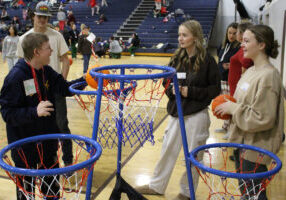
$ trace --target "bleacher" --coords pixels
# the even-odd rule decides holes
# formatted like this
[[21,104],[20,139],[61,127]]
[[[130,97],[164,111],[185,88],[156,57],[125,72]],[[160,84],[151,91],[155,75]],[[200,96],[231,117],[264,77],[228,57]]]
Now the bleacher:
[[[136,51],[140,52],[163,53],[173,53],[178,45],[178,28],[179,24],[175,18],[171,18],[168,22],[163,22],[164,17],[154,18],[152,11],[139,27],[137,31],[138,35],[141,40],[141,48]],[[184,13],[190,15],[192,19],[198,20],[201,24],[203,29],[204,36],[207,42],[210,37],[212,28],[214,24],[217,9],[218,5],[218,0],[175,0],[174,3],[173,8],[170,9],[170,12],[173,12],[177,9],[183,9]],[[159,43],[163,43],[165,48],[161,49],[155,48]]]
[[[95,22],[99,20],[99,15],[91,16],[91,10],[88,4],[88,0],[84,2],[71,2],[66,4],[65,8],[68,10],[72,9],[76,19],[78,29],[82,23],[83,23],[91,28],[91,31],[98,37],[100,37],[104,40],[108,40],[110,36],[114,35],[116,32],[142,0],[109,0],[109,7],[100,8],[100,14],[104,13],[108,21],[98,24]],[[163,17],[154,18],[152,10],[141,24],[136,31],[138,34],[141,41],[140,48],[135,51],[138,53],[173,53],[178,45],[178,29],[179,23],[174,17],[170,18],[168,22],[163,22]],[[174,2],[168,10],[173,13],[178,8],[183,9],[184,13],[190,15],[192,19],[196,19],[201,23],[206,41],[207,42],[210,37],[215,20],[218,3],[219,0],[174,0]],[[22,9],[16,9],[8,8],[8,12],[10,16],[18,16],[22,23]],[[158,49],[157,46],[160,43],[165,44],[163,48]],[[56,21],[56,14],[55,13],[50,22]],[[0,35],[1,39],[6,35]],[[30,7],[34,7],[33,3]]]
[[68,3],[65,7],[67,11],[69,7],[72,6],[74,14],[78,24],[83,23],[91,28],[91,30],[96,36],[100,37],[104,40],[108,40],[121,26],[125,20],[136,7],[139,4],[140,0],[119,0],[121,1],[115,0],[109,0],[109,7],[105,7],[100,10],[100,13],[104,13],[108,21],[101,23],[103,24],[97,24],[95,21],[99,20],[99,15],[91,16],[91,9],[87,5],[88,1],[82,2],[77,2],[79,3],[74,2]]
[[[22,8],[18,8],[16,9],[11,7],[10,4],[12,2],[7,1],[6,3],[5,1],[5,7],[6,9],[10,19],[5,21],[5,22],[7,25],[7,26],[11,24],[12,18],[15,16],[19,18],[21,23],[22,24],[20,24],[22,28],[25,27],[26,23],[32,23],[29,21],[24,21],[22,15]],[[30,2],[24,2],[27,4],[32,8],[36,5],[36,3],[32,1],[28,1]],[[2,40],[7,34],[6,32],[0,32],[0,39]],[[19,34],[22,34],[20,30],[20,32],[18,31]]]

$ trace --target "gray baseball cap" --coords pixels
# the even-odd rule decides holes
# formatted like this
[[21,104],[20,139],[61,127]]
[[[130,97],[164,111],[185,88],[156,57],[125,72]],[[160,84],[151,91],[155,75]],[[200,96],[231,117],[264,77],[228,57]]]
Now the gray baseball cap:
[[42,1],[40,2],[36,5],[36,6],[34,14],[36,15],[45,16],[51,17],[52,15],[50,11],[51,11],[51,10],[47,3]]

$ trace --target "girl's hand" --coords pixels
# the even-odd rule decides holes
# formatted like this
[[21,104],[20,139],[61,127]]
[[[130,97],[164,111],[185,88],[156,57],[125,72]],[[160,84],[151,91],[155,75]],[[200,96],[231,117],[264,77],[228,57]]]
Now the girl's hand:
[[231,114],[231,108],[233,104],[237,104],[225,98],[226,102],[221,104],[216,107],[214,111],[216,115],[220,115]]
[[182,86],[184,87],[181,87],[180,93],[181,91],[182,96],[186,98],[188,94],[188,87],[186,86]]
[[[172,90],[172,92],[175,96],[175,89],[173,85]],[[181,94],[181,88],[183,87],[179,86],[179,91]]]

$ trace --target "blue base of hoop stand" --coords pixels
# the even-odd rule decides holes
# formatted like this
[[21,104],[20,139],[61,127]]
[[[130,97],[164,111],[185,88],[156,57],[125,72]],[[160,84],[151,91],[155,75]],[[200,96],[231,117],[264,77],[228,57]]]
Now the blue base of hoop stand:
[[[97,95],[95,109],[92,139],[97,140],[97,135],[99,124],[99,119],[101,100],[102,96],[103,82],[104,79],[114,80],[118,80],[120,83],[120,90],[122,91],[124,88],[124,83],[134,80],[154,79],[163,78],[173,79],[173,81],[175,88],[178,108],[178,112],[180,120],[181,129],[185,136],[185,129],[182,112],[180,94],[176,75],[176,71],[174,68],[162,66],[154,65],[142,65],[138,64],[136,65],[116,65],[106,66],[94,68],[90,71],[91,76],[98,81],[98,90],[93,92],[87,92],[74,89],[75,85],[70,86],[70,91],[76,94]],[[145,200],[145,198],[133,189],[127,182],[122,179],[121,174],[121,165],[122,143],[122,138],[118,136],[118,142],[117,165],[117,183],[109,200],[118,200],[122,192],[126,192],[130,200]],[[155,74],[125,75],[125,69],[141,69],[162,70],[163,72]],[[86,200],[89,200],[88,196],[90,196],[90,190],[92,185],[92,181],[93,173],[91,172],[88,178],[87,189],[87,196]],[[120,75],[110,74],[105,74],[99,73],[99,71],[106,70],[111,70],[114,69],[120,69]],[[119,118],[117,125],[118,131],[118,135],[122,135],[122,111]],[[119,104],[119,109],[123,111],[123,103]],[[187,157],[185,160],[187,161]]]

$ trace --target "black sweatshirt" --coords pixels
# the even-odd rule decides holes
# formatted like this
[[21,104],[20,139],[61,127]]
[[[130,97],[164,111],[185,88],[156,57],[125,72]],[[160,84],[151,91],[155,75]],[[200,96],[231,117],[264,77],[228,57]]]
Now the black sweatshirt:
[[[193,114],[198,112],[208,107],[208,106],[213,98],[220,94],[221,89],[220,82],[220,76],[217,64],[213,57],[207,54],[203,63],[201,63],[199,71],[197,72],[194,71],[191,66],[181,66],[176,72],[186,72],[186,80],[179,80],[179,84],[182,86],[188,86],[188,96],[186,97],[181,96],[182,102],[182,108],[184,116]],[[167,110],[170,115],[174,117],[178,117],[177,110],[175,95],[172,92],[172,84],[170,84],[166,91],[166,95],[169,97],[169,101],[167,105]],[[191,64],[193,65],[195,61],[196,57],[195,56],[190,58],[191,60]]]
[[223,46],[220,46],[217,52],[218,59],[218,67],[220,72],[221,78],[221,80],[226,81],[228,81],[228,77],[229,69],[224,69],[223,66],[224,63],[230,63],[230,58],[237,53],[240,48],[239,44],[237,47],[233,47],[233,43],[232,43],[229,50],[225,55],[223,60],[221,62],[221,59],[225,50],[226,49],[221,47]]
[[82,54],[83,55],[93,54],[92,53],[92,43],[88,40],[87,39],[88,35],[85,35],[83,34],[79,36],[78,43],[78,52]]

